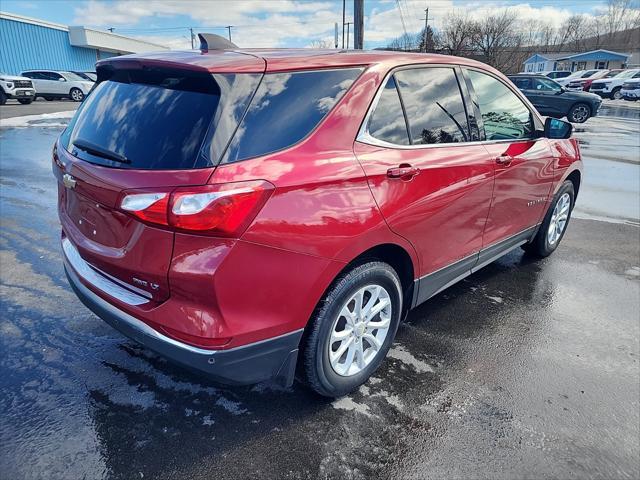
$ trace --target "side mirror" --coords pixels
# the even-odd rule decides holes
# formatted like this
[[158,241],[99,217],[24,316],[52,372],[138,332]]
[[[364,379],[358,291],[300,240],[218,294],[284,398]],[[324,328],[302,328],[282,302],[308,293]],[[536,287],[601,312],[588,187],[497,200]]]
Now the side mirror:
[[65,82],[66,80],[65,78],[61,77],[57,80],[60,82]]
[[555,118],[547,117],[545,121],[544,130],[544,137],[552,139],[567,139],[571,137],[573,126],[571,123],[561,120]]

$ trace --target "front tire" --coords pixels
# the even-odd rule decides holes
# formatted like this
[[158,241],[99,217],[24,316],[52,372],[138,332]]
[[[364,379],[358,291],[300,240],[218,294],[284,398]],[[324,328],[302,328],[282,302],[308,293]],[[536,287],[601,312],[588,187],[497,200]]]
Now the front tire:
[[7,100],[7,97],[4,91],[0,89],[0,105],[5,105]]
[[583,123],[590,118],[591,114],[591,110],[589,106],[585,103],[577,103],[571,107],[567,115],[568,120],[573,123]]
[[76,88],[72,88],[70,91],[69,95],[70,99],[76,102],[82,102],[84,98],[84,94],[80,89]]
[[548,256],[556,250],[565,233],[569,223],[575,200],[575,193],[573,184],[570,180],[566,180],[556,194],[535,237],[530,243],[523,245],[523,249],[527,252],[542,258]]
[[316,309],[310,323],[310,331],[303,344],[304,378],[314,391],[324,396],[337,397],[348,394],[367,381],[384,359],[393,341],[402,313],[402,290],[400,281],[394,269],[386,263],[373,261],[358,266],[340,276],[330,288]]
[[614,88],[611,94],[611,98],[615,100],[619,100],[622,99],[621,88],[622,87],[616,87],[618,88]]

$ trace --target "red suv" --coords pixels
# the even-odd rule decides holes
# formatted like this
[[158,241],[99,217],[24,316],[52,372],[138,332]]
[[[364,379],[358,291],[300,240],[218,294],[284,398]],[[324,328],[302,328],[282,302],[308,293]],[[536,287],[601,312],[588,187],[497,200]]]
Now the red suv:
[[580,154],[568,123],[555,119],[542,120],[528,101],[509,80],[491,67],[468,59],[436,55],[381,52],[289,50],[220,50],[205,52],[167,52],[111,58],[97,63],[98,82],[54,147],[53,169],[58,182],[64,263],[71,287],[91,310],[122,333],[181,364],[205,372],[223,383],[246,384],[272,379],[290,385],[297,371],[320,395],[340,396],[360,386],[381,364],[407,311],[518,246],[543,257],[557,248],[566,229],[581,180]]

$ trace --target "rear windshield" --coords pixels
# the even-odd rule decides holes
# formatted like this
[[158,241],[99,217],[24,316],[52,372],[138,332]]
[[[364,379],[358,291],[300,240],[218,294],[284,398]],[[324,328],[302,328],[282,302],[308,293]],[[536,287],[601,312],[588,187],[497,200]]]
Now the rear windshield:
[[[92,163],[119,168],[146,169],[178,169],[201,168],[213,165],[218,162],[200,151],[205,139],[226,146],[262,75],[219,75],[200,72],[174,71],[145,69],[141,70],[114,70],[106,81],[99,82],[86,99],[63,136],[62,141],[66,148],[79,158]],[[219,132],[210,131],[210,126],[216,117],[221,122]],[[218,139],[215,135],[226,136],[225,140]],[[237,77],[243,77],[238,83]]]
[[266,154],[286,148],[298,142],[311,132],[334,106],[361,72],[360,68],[265,74],[212,74],[204,72],[171,71],[146,68],[142,70],[116,70],[100,75],[99,82],[88,96],[61,138],[62,144],[76,157],[89,162],[116,168],[149,169],[186,169],[214,166],[221,162],[233,162]]

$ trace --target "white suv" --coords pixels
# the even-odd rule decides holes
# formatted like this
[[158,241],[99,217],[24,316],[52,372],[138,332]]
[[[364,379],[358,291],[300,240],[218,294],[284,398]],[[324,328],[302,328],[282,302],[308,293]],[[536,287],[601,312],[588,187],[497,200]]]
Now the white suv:
[[12,76],[0,73],[0,105],[4,105],[7,99],[17,99],[22,104],[30,104],[35,98],[36,92],[30,79],[19,76]]
[[627,80],[640,78],[640,69],[630,69],[619,73],[611,78],[605,78],[593,81],[590,88],[590,91],[604,97],[616,99],[621,99],[622,95],[621,90],[623,85]]
[[624,82],[621,89],[621,95],[623,99],[628,100],[635,101],[640,100],[640,79],[631,79]]
[[92,88],[95,83],[82,78],[73,72],[63,71],[39,70],[22,71],[23,76],[30,78],[33,82],[37,92],[37,96],[42,97],[46,100],[52,100],[55,98],[68,98],[78,102],[82,101]]

